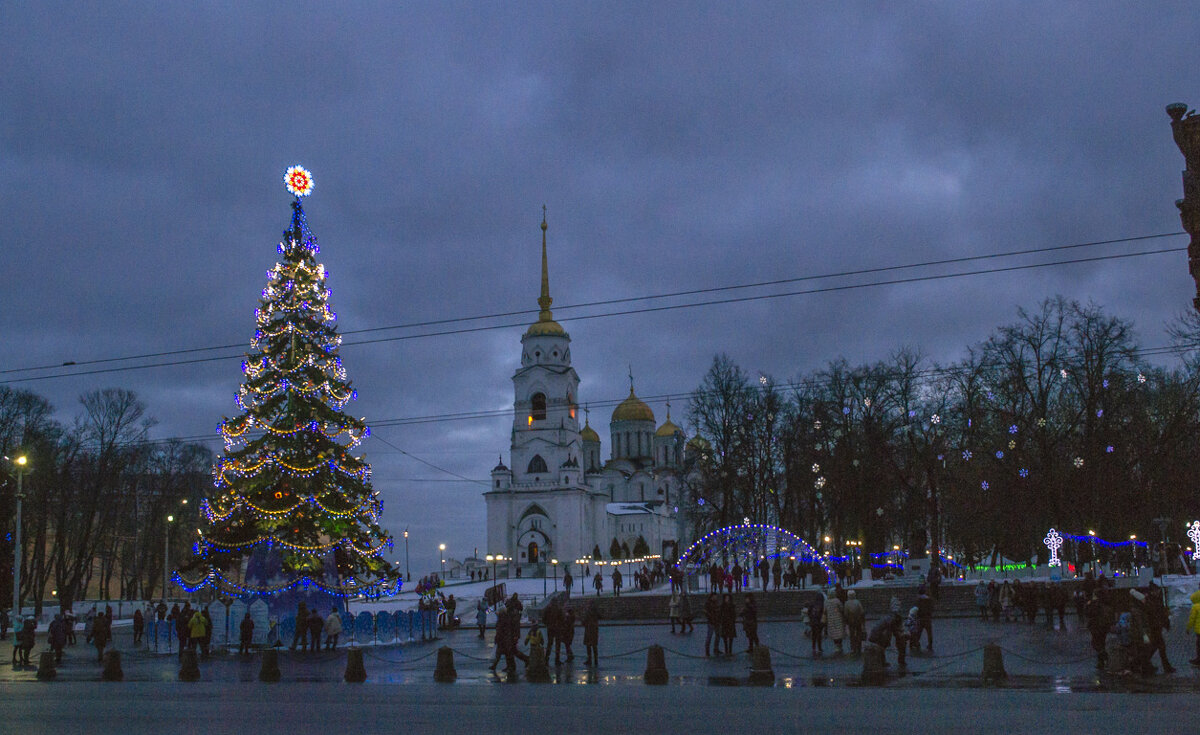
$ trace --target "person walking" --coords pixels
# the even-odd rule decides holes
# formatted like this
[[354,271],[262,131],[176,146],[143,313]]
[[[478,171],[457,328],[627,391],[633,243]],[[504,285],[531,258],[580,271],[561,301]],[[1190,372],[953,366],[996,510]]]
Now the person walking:
[[927,651],[932,651],[932,643],[933,635],[932,628],[933,606],[933,600],[926,592],[925,588],[919,588],[916,606],[919,629],[913,644],[919,649],[919,642],[920,634],[923,630],[927,637]]
[[1102,601],[1098,591],[1093,591],[1091,597],[1085,605],[1084,612],[1087,626],[1091,639],[1091,644],[1097,656],[1096,669],[1101,672],[1106,668],[1108,661],[1106,646],[1107,637],[1113,625],[1113,613],[1111,608]]
[[1006,579],[1000,588],[999,597],[999,606],[1005,623],[1010,622],[1017,621],[1019,617],[1015,612],[1015,595],[1013,585]]
[[670,632],[675,635],[676,629],[676,624],[679,623],[682,632],[683,625],[680,620],[680,594],[678,590],[673,590],[670,597],[668,609],[669,620],[671,628]]
[[344,631],[340,615],[336,608],[331,608],[331,612],[324,620],[323,630],[325,637],[325,650],[335,650],[338,646],[340,634]]
[[488,607],[482,596],[477,602],[476,620],[478,631],[478,635],[481,639],[485,637]]
[[843,652],[843,640],[845,636],[845,623],[843,603],[834,592],[829,592],[824,604],[824,612],[825,624],[828,635],[835,645],[835,655],[840,656]]
[[623,582],[622,581],[622,575],[619,568],[614,567],[611,576],[612,583],[614,594],[614,596],[620,596]]
[[773,586],[773,591],[779,591],[781,584],[783,572],[781,562],[777,555],[771,567]]
[[850,641],[850,653],[854,655],[861,655],[865,628],[865,612],[861,602],[857,599],[855,590],[849,590],[843,612]]
[[23,622],[20,641],[21,645],[21,663],[28,666],[31,662],[31,653],[36,641],[36,629],[37,625],[36,618],[32,615],[27,615]]
[[193,614],[187,625],[188,633],[188,646],[190,650],[196,650],[202,648],[202,642],[207,631],[207,625],[204,617],[200,611],[196,610]]
[[810,639],[813,658],[821,657],[823,653],[823,643],[825,606],[822,598],[818,595],[809,604],[807,609],[808,625],[808,632]]
[[132,622],[133,638],[133,643],[136,644],[140,643],[144,632],[145,624],[145,618],[140,608],[134,611]]
[[680,596],[679,617],[681,624],[681,633],[689,633],[694,632],[694,614],[691,609],[690,596],[685,589]]
[[[589,603],[584,613],[583,620],[583,640],[587,656],[586,665],[594,667],[598,665],[598,644],[599,616],[594,603]],[[1197,638],[1200,640],[1200,633]],[[1200,642],[1197,647],[1200,648]]]
[[558,646],[563,646],[566,650],[566,661],[570,662],[574,660],[572,646],[575,634],[576,616],[573,608],[567,608],[562,614],[559,629],[556,638],[557,643],[555,653],[556,664],[558,662],[559,656]]
[[1190,600],[1192,604],[1186,626],[1186,630],[1195,636],[1195,657],[1189,663],[1193,666],[1200,667],[1200,589],[1190,595]]
[[601,573],[598,571],[592,578],[593,582],[593,586],[595,590],[596,596],[598,596],[602,593],[603,579]]
[[67,642],[66,624],[64,615],[61,612],[55,615],[54,620],[50,623],[48,631],[48,644],[54,653],[56,662],[61,664],[63,654],[63,650]]
[[745,601],[745,605],[742,612],[743,624],[743,629],[748,641],[748,646],[747,653],[752,652],[755,646],[760,645],[757,631],[758,629],[758,617],[756,604],[752,595],[747,592]]
[[988,584],[982,579],[980,579],[974,590],[975,603],[980,612],[981,618],[985,623],[988,619],[989,606],[988,608],[989,593]]
[[563,582],[564,590],[568,599],[570,598],[573,584],[573,578],[569,570],[564,570]]
[[248,655],[253,638],[254,624],[249,612],[246,612],[240,624],[239,631],[240,636],[239,641],[239,655]]
[[[898,656],[898,666],[901,671],[906,670],[906,660],[907,638],[902,620],[899,614],[894,612],[889,612],[875,625],[868,637],[869,642],[880,647],[885,652],[889,645],[894,641]],[[884,665],[887,665],[885,656]]]
[[1150,591],[1146,601],[1146,610],[1148,627],[1147,631],[1149,639],[1149,652],[1146,656],[1148,663],[1156,651],[1159,655],[1164,675],[1173,673],[1177,670],[1171,665],[1167,657],[1165,638],[1165,631],[1170,630],[1170,621],[1169,614],[1163,602],[1161,589],[1152,583]]
[[724,644],[724,652],[726,656],[732,656],[732,643],[736,636],[736,609],[731,593],[725,593],[722,598],[719,610],[719,623],[721,639]]
[[715,638],[717,647],[712,649],[712,654],[719,654],[721,645],[720,622],[720,598],[716,592],[712,590],[707,597],[703,607],[707,628],[704,648],[706,657],[710,656],[710,645]]
[[304,601],[300,601],[297,606],[297,611],[295,619],[295,627],[293,633],[293,638],[290,646],[290,650],[296,650],[298,642],[302,646],[302,650],[307,650],[308,631],[307,628],[308,612],[307,605]]
[[92,641],[96,648],[98,661],[102,662],[104,650],[111,639],[111,619],[103,613],[98,613],[93,622]]
[[316,653],[321,649],[321,639],[325,624],[325,620],[314,605],[308,617],[307,624],[311,652]]
[[[555,599],[552,599],[543,611],[542,616],[542,621],[546,628],[546,636],[545,661],[549,662],[551,651],[557,649],[556,642],[561,623],[562,611]],[[561,664],[556,654],[556,664]]]

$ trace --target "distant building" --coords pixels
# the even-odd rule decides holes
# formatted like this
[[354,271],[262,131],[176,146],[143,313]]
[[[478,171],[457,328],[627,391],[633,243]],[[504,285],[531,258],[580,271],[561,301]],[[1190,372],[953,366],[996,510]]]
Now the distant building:
[[522,335],[521,367],[513,374],[514,408],[509,467],[502,460],[491,472],[491,487],[487,493],[487,554],[502,554],[519,566],[543,564],[556,557],[561,565],[592,555],[596,547],[607,560],[614,540],[633,557],[640,538],[651,554],[674,558],[679,542],[679,498],[686,452],[692,451],[682,430],[671,421],[670,412],[660,427],[650,407],[635,395],[631,376],[630,395],[613,411],[609,426],[610,456],[603,462],[600,437],[587,421],[579,426],[579,377],[571,363],[570,336],[552,317],[546,249],[546,221],[542,222],[542,265],[539,319]]

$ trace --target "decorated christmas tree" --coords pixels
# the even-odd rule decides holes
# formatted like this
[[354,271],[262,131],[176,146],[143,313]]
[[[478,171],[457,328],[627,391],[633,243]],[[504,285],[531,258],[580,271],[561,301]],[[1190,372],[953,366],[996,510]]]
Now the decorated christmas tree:
[[288,169],[284,181],[295,196],[291,225],[277,249],[283,259],[267,272],[269,280],[256,313],[257,327],[243,370],[245,378],[235,398],[241,414],[224,420],[220,428],[226,450],[214,465],[214,492],[201,506],[206,528],[201,528],[192,561],[175,574],[175,581],[191,592],[208,585],[228,595],[246,598],[260,594],[277,603],[315,595],[376,597],[399,592],[398,574],[382,555],[393,543],[378,523],[383,504],[370,482],[370,466],[352,452],[370,432],[364,421],[342,411],[356,397],[338,353],[340,342],[326,284],[327,271],[315,258],[320,249],[306,222],[300,199],[312,192],[312,175],[298,166]]

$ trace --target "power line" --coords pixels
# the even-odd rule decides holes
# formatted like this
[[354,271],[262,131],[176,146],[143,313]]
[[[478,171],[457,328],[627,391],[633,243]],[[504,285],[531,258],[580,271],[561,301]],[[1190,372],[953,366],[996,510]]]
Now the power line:
[[[946,274],[938,274],[815,288],[771,294],[764,294],[606,312],[558,319],[567,322],[696,308],[706,306],[725,305],[805,295],[821,294],[893,285],[901,285],[966,277],[1130,258],[1184,251],[1187,247],[1180,247],[1079,258],[1057,261],[982,269]],[[232,355],[206,358],[195,358],[157,363],[107,368],[3,380],[0,384],[5,384],[165,367],[233,359]],[[402,335],[350,342],[343,342],[343,346],[364,345],[440,336],[447,336],[527,326],[523,322]],[[0,372],[23,372],[42,368],[24,368]],[[491,317],[474,317],[463,319],[443,321],[467,321]],[[729,286],[721,290],[731,290],[743,286]],[[112,358],[104,361],[124,360],[134,358]],[[998,257],[1003,256],[972,256],[973,258]],[[823,278],[814,276],[796,280]],[[1061,248],[1085,246],[1081,245],[1057,247]],[[889,267],[895,269],[914,266]],[[663,298],[655,296],[639,298]],[[219,348],[195,348],[199,350]]]
[[[945,265],[1023,255],[1163,238],[1186,234],[1182,231],[1046,247],[1015,250],[1005,252],[927,261],[908,264],[875,267],[816,275],[801,276],[775,280],[680,291],[653,295],[628,297],[558,306],[559,311],[700,294],[762,287],[808,281]],[[229,349],[243,349],[244,343],[182,349],[137,355],[65,362],[58,364],[0,370],[0,375],[7,374],[60,368],[66,366],[80,366]],[[527,309],[482,315],[442,319],[344,331],[343,335],[357,334],[413,328],[517,316],[535,315],[537,310]]]

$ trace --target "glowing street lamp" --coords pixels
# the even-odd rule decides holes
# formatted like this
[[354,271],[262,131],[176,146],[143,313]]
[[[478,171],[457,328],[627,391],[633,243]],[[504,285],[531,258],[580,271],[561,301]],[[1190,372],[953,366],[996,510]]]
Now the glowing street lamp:
[[441,577],[444,581],[445,577],[445,553],[446,545],[443,543],[439,544],[439,548],[441,563]]
[[[13,563],[13,609],[16,619],[20,620],[21,612],[20,576],[23,553],[21,538],[23,489],[23,476],[27,472],[28,460],[27,456],[22,454],[11,460],[16,469],[17,474],[16,509]],[[5,459],[9,459],[6,455]]]

